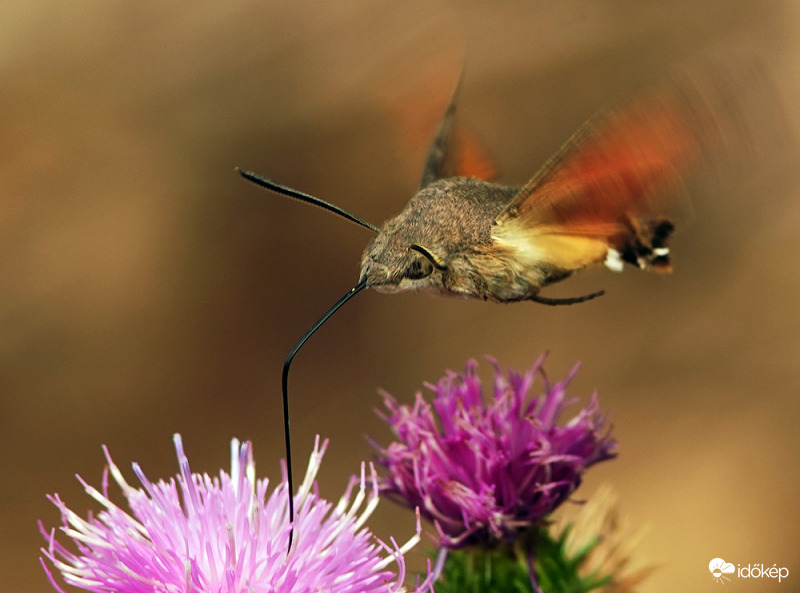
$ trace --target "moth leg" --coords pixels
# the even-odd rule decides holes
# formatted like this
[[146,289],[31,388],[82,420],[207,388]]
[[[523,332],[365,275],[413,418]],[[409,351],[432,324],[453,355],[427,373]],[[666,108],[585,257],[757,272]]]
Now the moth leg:
[[565,298],[554,298],[544,297],[537,294],[528,297],[528,300],[552,306],[569,305],[585,302],[606,294],[605,291],[601,290],[593,293],[577,297]]

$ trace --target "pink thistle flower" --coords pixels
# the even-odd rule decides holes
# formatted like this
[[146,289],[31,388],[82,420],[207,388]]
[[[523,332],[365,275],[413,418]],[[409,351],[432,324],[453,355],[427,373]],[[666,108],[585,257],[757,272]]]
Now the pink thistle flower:
[[[180,471],[176,478],[152,484],[136,463],[132,467],[142,486],[137,489],[128,485],[106,449],[107,466],[101,492],[79,478],[87,493],[105,508],[95,517],[80,518],[56,495],[49,497],[62,513],[62,530],[78,548],[75,554],[55,539],[55,530],[41,532],[49,542],[42,554],[61,572],[66,583],[87,591],[125,593],[296,593],[386,593],[403,592],[405,572],[404,553],[418,542],[420,534],[419,519],[416,534],[402,548],[391,539],[391,547],[374,537],[363,525],[378,503],[377,475],[371,466],[371,488],[369,492],[363,463],[360,478],[354,478],[336,507],[318,496],[315,478],[327,444],[316,441],[304,481],[297,492],[293,548],[287,554],[289,538],[287,485],[285,479],[268,495],[269,480],[256,480],[251,443],[231,442],[231,474],[221,471],[217,478],[191,473],[179,434],[174,437]],[[108,499],[108,477],[109,471],[129,503],[130,514]],[[43,558],[42,563],[54,587],[63,593]],[[416,591],[430,589],[429,578]]]
[[[414,406],[401,405],[387,393],[383,394],[388,414],[379,413],[391,426],[397,441],[379,450],[378,459],[389,475],[381,481],[381,492],[401,503],[420,510],[423,516],[436,524],[442,547],[456,548],[472,544],[510,543],[537,526],[580,485],[583,472],[592,465],[615,456],[612,450],[616,443],[610,438],[605,419],[599,415],[597,397],[593,395],[588,405],[563,425],[557,424],[564,410],[577,400],[566,398],[566,386],[578,367],[562,382],[550,385],[541,367],[543,357],[524,376],[511,370],[505,378],[494,360],[495,376],[492,396],[485,397],[475,361],[468,362],[464,374],[449,372],[435,385],[425,385],[436,393],[430,404],[418,392]],[[541,396],[527,396],[538,374],[542,379]]]

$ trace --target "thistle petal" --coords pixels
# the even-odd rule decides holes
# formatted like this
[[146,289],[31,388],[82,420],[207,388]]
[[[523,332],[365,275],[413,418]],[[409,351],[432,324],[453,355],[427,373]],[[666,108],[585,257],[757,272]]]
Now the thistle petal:
[[[251,443],[232,440],[230,474],[221,471],[218,477],[191,473],[179,434],[174,437],[180,473],[169,481],[149,482],[138,465],[133,468],[142,486],[137,489],[127,484],[106,450],[110,475],[121,488],[131,510],[126,511],[109,501],[105,485],[102,493],[82,481],[86,491],[104,507],[96,516],[84,519],[70,510],[56,494],[49,498],[62,513],[61,532],[73,540],[77,553],[57,541],[55,531],[39,526],[48,544],[41,549],[44,569],[55,589],[62,591],[47,563],[58,569],[67,584],[92,592],[147,593],[310,593],[321,591],[336,593],[404,593],[405,562],[402,555],[419,540],[420,526],[407,545],[400,546],[392,540],[391,546],[376,539],[364,525],[378,502],[377,476],[374,467],[364,468],[336,506],[318,496],[315,480],[327,443],[317,439],[305,479],[295,497],[297,510],[294,529],[294,543],[289,554],[288,494],[285,479],[268,495],[268,479],[256,480]],[[419,593],[431,589],[431,577],[414,588]]]
[[[511,542],[538,525],[580,485],[584,471],[596,463],[614,457],[615,442],[609,435],[606,419],[600,415],[596,395],[571,420],[558,424],[566,408],[574,402],[566,397],[567,385],[574,372],[564,381],[550,385],[544,376],[541,358],[527,373],[511,371],[505,377],[492,359],[495,373],[491,396],[485,393],[474,361],[469,361],[463,374],[449,372],[435,385],[426,385],[435,394],[430,404],[418,393],[413,407],[402,405],[384,393],[387,412],[382,414],[398,439],[383,449],[379,447],[378,460],[388,473],[380,482],[381,491],[391,498],[413,508],[419,507],[422,517],[436,524],[442,546],[455,548],[480,543]],[[539,377],[543,379],[539,395],[529,396]]]

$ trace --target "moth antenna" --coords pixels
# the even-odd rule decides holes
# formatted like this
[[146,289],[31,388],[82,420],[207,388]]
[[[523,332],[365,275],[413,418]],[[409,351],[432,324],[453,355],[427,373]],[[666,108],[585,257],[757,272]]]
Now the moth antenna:
[[326,201],[278,183],[250,171],[244,171],[236,167],[235,169],[242,177],[255,184],[272,191],[304,202],[321,208],[338,215],[346,219],[372,231],[378,233],[379,229],[370,223]]
[[290,367],[295,356],[305,343],[334,313],[359,292],[366,287],[367,282],[364,278],[334,304],[304,335],[293,348],[288,355],[283,366],[282,381],[283,415],[284,422],[285,444],[290,525],[288,553],[291,549],[294,531],[294,495],[291,450],[291,442],[289,412],[288,385],[288,379]]
[[566,298],[550,298],[537,295],[534,295],[528,298],[535,302],[552,306],[566,305],[570,305],[585,302],[601,296],[605,294],[604,290],[596,292],[578,297]]

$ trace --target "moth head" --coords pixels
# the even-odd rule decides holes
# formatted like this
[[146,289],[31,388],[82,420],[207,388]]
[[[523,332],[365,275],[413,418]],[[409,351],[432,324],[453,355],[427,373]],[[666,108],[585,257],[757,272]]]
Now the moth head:
[[366,282],[368,287],[374,288],[380,292],[390,293],[408,291],[444,292],[442,276],[448,269],[444,256],[427,247],[413,243],[403,247],[390,241],[386,243],[376,241],[368,247],[362,259],[361,272],[361,280]]
[[367,247],[361,260],[361,278],[366,280],[368,286],[382,292],[423,291],[439,295],[467,295],[475,292],[469,286],[462,286],[459,280],[463,275],[463,259],[465,254],[489,246],[491,239],[491,222],[509,196],[502,188],[493,190],[491,186],[473,179],[456,178],[436,181],[419,191],[399,214],[386,221]]

